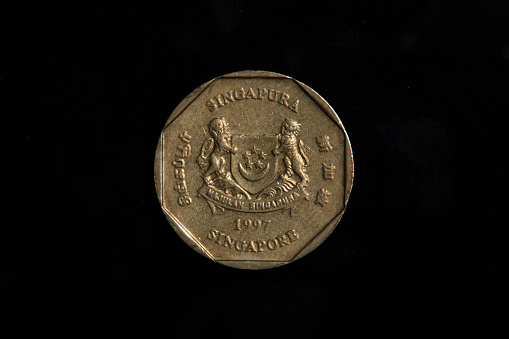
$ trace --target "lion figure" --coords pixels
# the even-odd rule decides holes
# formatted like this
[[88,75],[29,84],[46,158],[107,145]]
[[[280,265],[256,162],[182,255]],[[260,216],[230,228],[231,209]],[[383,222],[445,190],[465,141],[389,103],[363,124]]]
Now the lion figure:
[[205,171],[204,178],[205,183],[209,185],[212,184],[212,179],[215,177],[219,177],[226,180],[230,180],[231,175],[229,171],[226,170],[226,160],[225,156],[229,153],[235,154],[237,152],[237,148],[231,146],[231,134],[228,125],[224,119],[225,118],[216,118],[211,120],[208,127],[211,137],[204,142],[198,160],[200,167]]
[[303,141],[297,138],[300,131],[300,125],[297,121],[286,119],[285,120],[282,125],[281,132],[278,136],[278,140],[279,146],[274,151],[275,156],[282,152],[285,154],[284,161],[287,171],[280,176],[284,179],[289,179],[294,173],[298,175],[301,180],[297,185],[302,189],[309,185],[309,177],[306,172],[306,168],[309,162],[309,160],[304,151],[304,146]]

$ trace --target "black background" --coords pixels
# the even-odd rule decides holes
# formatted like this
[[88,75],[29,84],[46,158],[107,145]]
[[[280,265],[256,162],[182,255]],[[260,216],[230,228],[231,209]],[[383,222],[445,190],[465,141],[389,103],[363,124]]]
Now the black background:
[[[508,242],[502,235],[503,192],[504,118],[508,111],[509,39],[505,32],[509,18],[501,1],[467,1],[460,4],[437,0],[389,2],[326,2],[194,1],[155,7],[147,5],[45,5],[4,13],[4,31],[14,44],[6,50],[12,57],[0,78],[20,127],[21,160],[13,162],[18,194],[13,201],[22,208],[8,228],[2,286],[3,295],[19,307],[26,328],[29,319],[40,319],[53,330],[71,325],[74,333],[106,323],[116,330],[128,330],[147,316],[153,323],[144,329],[160,327],[170,336],[218,335],[224,337],[269,337],[274,334],[313,333],[318,336],[371,337],[376,335],[453,337],[474,331],[497,332],[497,311],[503,299],[504,252]],[[270,270],[246,271],[221,266],[192,251],[172,230],[159,207],[153,181],[153,161],[159,134],[172,109],[193,89],[218,75],[248,69],[268,70],[292,76],[318,91],[335,108],[349,135],[354,155],[355,177],[351,199],[341,222],[331,236],[315,251],[292,264]]]

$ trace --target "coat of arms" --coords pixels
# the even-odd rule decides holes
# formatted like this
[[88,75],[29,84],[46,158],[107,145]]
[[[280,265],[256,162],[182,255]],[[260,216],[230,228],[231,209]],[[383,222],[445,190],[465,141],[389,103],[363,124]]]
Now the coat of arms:
[[216,118],[208,123],[209,138],[203,143],[201,151],[197,161],[203,171],[204,184],[199,191],[209,204],[213,213],[222,213],[227,209],[245,212],[269,212],[281,209],[291,209],[297,201],[304,199],[308,200],[308,194],[305,189],[309,184],[309,177],[306,172],[309,160],[305,153],[305,146],[298,136],[300,129],[300,124],[293,120],[287,119],[282,123],[281,132],[276,135],[260,135],[232,134],[227,123],[224,118]]

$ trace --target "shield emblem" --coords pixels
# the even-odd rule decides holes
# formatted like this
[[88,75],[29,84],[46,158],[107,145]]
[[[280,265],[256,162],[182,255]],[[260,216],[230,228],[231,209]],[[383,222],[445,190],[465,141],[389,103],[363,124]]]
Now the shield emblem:
[[233,177],[239,185],[251,194],[257,194],[270,184],[276,179],[278,172],[278,162],[272,151],[277,148],[277,135],[271,135],[256,136],[252,135],[232,135],[232,147],[236,147],[237,151],[235,154],[231,153],[231,172]]

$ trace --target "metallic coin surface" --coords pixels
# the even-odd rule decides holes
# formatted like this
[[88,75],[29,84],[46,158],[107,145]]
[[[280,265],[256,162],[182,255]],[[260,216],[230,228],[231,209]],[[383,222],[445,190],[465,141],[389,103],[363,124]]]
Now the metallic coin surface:
[[206,83],[195,90],[178,105],[165,124],[158,143],[155,160],[155,182],[158,195],[164,214],[180,237],[195,250],[216,262],[237,268],[258,269],[280,266],[302,257],[321,244],[337,225],[344,212],[353,183],[353,158],[348,136],[338,116],[322,97],[301,82],[280,74],[262,71],[242,71],[221,76]]

